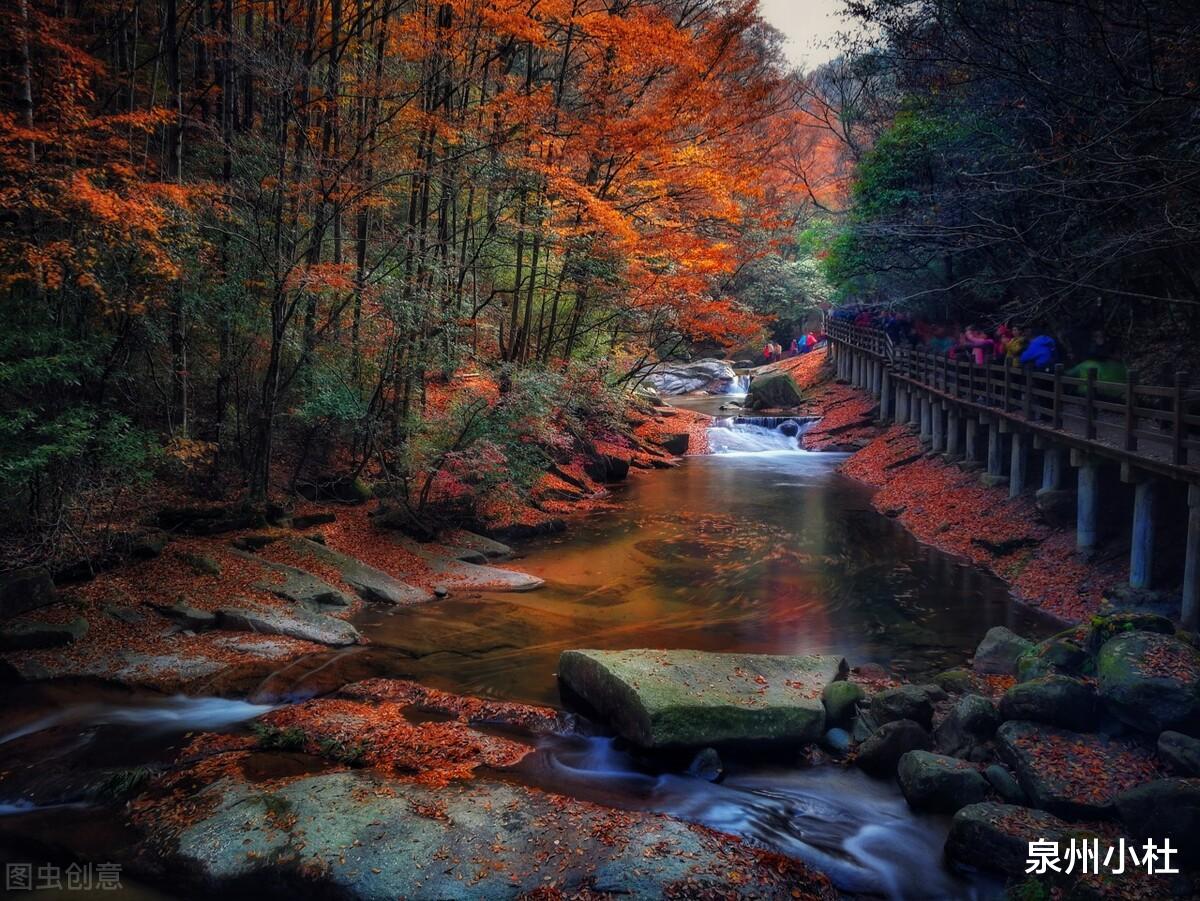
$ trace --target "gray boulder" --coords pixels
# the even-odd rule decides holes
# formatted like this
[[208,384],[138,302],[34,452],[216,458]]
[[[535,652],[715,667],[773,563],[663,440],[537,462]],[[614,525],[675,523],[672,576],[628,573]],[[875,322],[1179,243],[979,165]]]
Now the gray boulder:
[[912,685],[903,685],[878,692],[871,697],[870,707],[873,718],[881,725],[893,721],[905,719],[917,722],[925,729],[929,729],[932,721],[933,703],[928,693],[922,686]]
[[1006,768],[998,764],[991,764],[984,769],[983,774],[991,787],[1002,800],[1007,804],[1025,805],[1027,801],[1025,794],[1015,776]]
[[1200,853],[1200,779],[1162,779],[1149,782],[1126,791],[1117,797],[1116,806],[1121,819],[1137,838],[1160,840],[1167,837],[1185,859],[1195,861]]
[[690,776],[714,783],[720,779],[724,771],[722,762],[718,752],[713,748],[709,747],[700,750],[693,758],[686,772]]
[[1074,677],[1053,674],[1015,685],[1002,696],[999,707],[1001,717],[1005,720],[1023,720],[1043,723],[1081,732],[1096,728],[1098,712],[1096,692],[1090,684]]
[[957,758],[935,754],[920,749],[905,753],[899,758],[897,776],[904,797],[913,809],[951,813],[967,805],[982,801],[988,793],[988,782],[974,766]]
[[11,621],[0,627],[0,652],[26,651],[65,646],[79,640],[88,632],[88,621],[80,616],[66,623],[56,623],[24,619]]
[[154,605],[155,609],[162,615],[171,620],[184,629],[197,632],[216,627],[217,621],[216,614],[195,608],[181,601],[172,605]]
[[1033,647],[1033,643],[1002,626],[997,626],[988,630],[975,652],[972,665],[976,672],[985,674],[1016,675],[1017,659]]
[[318,774],[278,783],[254,784],[225,778],[207,787],[193,800],[182,828],[163,816],[147,846],[173,848],[172,870],[182,897],[244,897],[256,885],[259,897],[314,897],[366,901],[402,898],[466,901],[564,896],[655,898],[673,896],[684,886],[681,896],[784,900],[796,897],[831,899],[837,896],[823,879],[738,842],[721,841],[686,823],[648,813],[617,811],[516,785],[476,780],[440,787],[389,778],[378,773],[354,770]]
[[[405,583],[380,570],[366,564],[359,560],[321,544],[303,539],[294,539],[289,542],[290,546],[300,554],[309,556],[335,569],[343,582],[351,587],[362,599],[372,602],[397,605],[407,605],[425,602],[432,599],[431,592]],[[471,564],[459,564],[466,567]]]
[[348,622],[302,608],[283,610],[258,606],[222,608],[216,612],[218,628],[229,630],[280,635],[332,646],[346,646],[356,644],[361,638],[356,628]]
[[672,363],[660,365],[647,377],[647,381],[652,385],[660,395],[670,396],[702,391],[712,394],[721,394],[728,393],[737,376],[727,361],[715,359],[703,359],[688,363]]
[[1200,740],[1175,731],[1165,731],[1158,737],[1157,750],[1159,758],[1175,772],[1183,776],[1200,776]]
[[803,403],[803,397],[798,386],[790,374],[782,372],[773,372],[753,378],[743,407],[748,410],[768,410],[793,408]]
[[1075,827],[1046,812],[1013,805],[984,802],[965,806],[954,815],[945,846],[946,855],[950,860],[978,868],[1021,878],[1025,876],[1030,842],[1042,840],[1059,843],[1060,849],[1064,849]]
[[829,682],[846,677],[847,667],[844,658],[829,656],[789,656],[709,653],[697,651],[636,649],[623,651],[569,650],[560,655],[557,674],[566,687],[612,724],[622,736],[643,747],[700,746],[729,741],[782,740],[798,742],[817,742],[824,733],[825,711],[819,696]]
[[911,751],[920,750],[926,751],[931,749],[931,739],[929,733],[919,724],[911,720],[897,720],[882,725],[860,745],[855,760],[859,767],[874,776],[887,777],[895,773],[898,762],[903,755]]
[[9,619],[27,612],[53,604],[59,598],[49,571],[41,568],[28,568],[11,572],[0,576],[0,620]]
[[942,753],[976,760],[985,756],[985,746],[992,738],[1001,720],[994,704],[988,699],[979,695],[967,694],[957,700],[934,732],[935,747]]
[[[315,610],[326,607],[347,607],[353,602],[348,595],[308,572],[288,565],[270,562],[250,552],[232,548],[231,553],[256,564],[272,575],[256,583],[255,587],[304,607]],[[280,575],[283,579],[273,578]]]
[[1100,697],[1109,711],[1123,722],[1139,730],[1153,734],[1168,730],[1194,735],[1200,734],[1200,654],[1190,645],[1172,636],[1140,631],[1134,631],[1111,639],[1101,647],[1096,663]]

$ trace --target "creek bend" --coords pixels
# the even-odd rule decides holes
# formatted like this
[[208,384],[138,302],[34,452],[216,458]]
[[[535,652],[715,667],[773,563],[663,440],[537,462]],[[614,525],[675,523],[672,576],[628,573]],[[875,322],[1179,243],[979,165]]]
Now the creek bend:
[[[919,679],[964,662],[989,626],[1004,624],[1023,634],[1047,633],[1054,624],[1014,602],[998,579],[915,541],[897,523],[871,509],[870,490],[837,473],[843,455],[804,452],[788,429],[724,421],[709,432],[713,454],[688,458],[679,468],[638,478],[619,490],[618,508],[574,523],[567,533],[526,543],[516,567],[546,580],[545,587],[530,593],[465,595],[406,609],[367,608],[354,620],[371,645],[301,658],[248,689],[246,700],[164,699],[132,695],[89,696],[88,690],[41,691],[3,719],[0,764],[30,752],[45,755],[58,782],[0,800],[4,831],[97,828],[96,801],[61,791],[75,762],[114,761],[129,747],[132,765],[165,758],[184,731],[236,729],[269,706],[311,697],[371,675],[405,677],[461,694],[561,706],[554,665],[563,649],[653,647],[780,654],[837,653],[856,665],[874,661],[905,677]],[[941,850],[949,819],[912,814],[893,783],[871,779],[858,771],[734,752],[720,784],[686,776],[687,761],[648,760],[582,720],[574,733],[537,737],[538,751],[500,777],[611,806],[660,812],[735,834],[824,870],[842,892],[899,898],[992,897],[1000,889],[986,880],[965,880],[944,870]],[[293,754],[262,766],[279,777],[297,766]],[[125,744],[130,729],[143,733],[140,742]],[[104,843],[88,830],[88,847]]]

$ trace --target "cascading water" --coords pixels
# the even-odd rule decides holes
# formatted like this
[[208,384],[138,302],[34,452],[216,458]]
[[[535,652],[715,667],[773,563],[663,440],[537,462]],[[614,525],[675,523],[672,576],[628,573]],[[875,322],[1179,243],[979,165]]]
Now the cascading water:
[[811,423],[806,421],[783,417],[725,417],[716,419],[707,432],[709,446],[713,454],[724,455],[762,453],[803,453],[798,440]]
[[619,749],[612,738],[553,735],[540,738],[538,751],[517,767],[518,778],[548,789],[613,805],[664,813],[731,834],[805,862],[825,872],[841,891],[900,899],[966,899],[998,896],[1003,893],[985,881],[965,882],[942,868],[942,851],[947,825],[943,818],[914,816],[894,786],[856,771],[827,766],[801,769],[757,768],[729,773],[720,784],[684,775],[647,771],[629,754]]
[[749,390],[751,380],[751,376],[747,374],[735,375],[730,382],[725,392],[728,395],[745,395]]

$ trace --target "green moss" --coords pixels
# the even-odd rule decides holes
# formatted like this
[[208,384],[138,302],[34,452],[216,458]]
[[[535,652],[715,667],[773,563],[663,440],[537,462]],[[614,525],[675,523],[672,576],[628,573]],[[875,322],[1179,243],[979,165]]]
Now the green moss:
[[260,748],[272,750],[297,751],[303,750],[306,744],[307,738],[303,730],[296,727],[290,727],[282,730],[270,725],[262,723],[255,723],[251,725],[251,730],[257,739]]

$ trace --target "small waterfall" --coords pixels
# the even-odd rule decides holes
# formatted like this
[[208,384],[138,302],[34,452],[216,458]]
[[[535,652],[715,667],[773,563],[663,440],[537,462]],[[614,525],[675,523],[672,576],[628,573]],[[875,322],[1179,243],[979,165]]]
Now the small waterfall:
[[789,417],[764,417],[740,416],[716,419],[707,433],[709,445],[714,454],[728,455],[762,453],[801,452],[798,439],[811,424],[811,420],[801,420]]
[[735,375],[729,384],[724,394],[730,395],[745,395],[749,390],[751,379],[749,374]]

